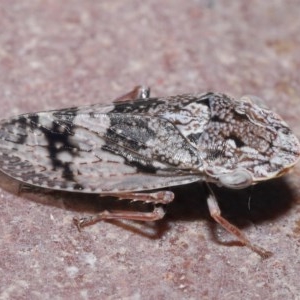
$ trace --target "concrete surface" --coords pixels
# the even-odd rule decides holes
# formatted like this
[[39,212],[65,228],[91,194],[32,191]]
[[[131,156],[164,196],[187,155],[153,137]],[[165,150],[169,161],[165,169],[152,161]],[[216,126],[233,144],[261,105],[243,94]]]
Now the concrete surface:
[[[141,83],[152,87],[152,95],[166,95],[209,90],[224,92],[236,97],[251,93],[265,99],[266,104],[281,114],[300,138],[300,34],[300,2],[295,0],[251,1],[211,1],[207,0],[175,1],[89,1],[73,0],[69,1],[49,0],[16,1],[0,0],[0,119],[21,113],[101,102],[107,103]],[[132,222],[104,222],[78,232],[71,222],[73,217],[89,214],[110,205],[120,205],[108,199],[99,200],[94,196],[59,193],[18,193],[16,183],[1,176],[0,205],[0,299],[256,299],[299,299],[300,291],[300,179],[300,164],[293,171],[282,179],[268,182],[245,191],[234,192],[220,189],[217,193],[224,215],[240,227],[256,243],[275,253],[269,260],[263,260],[254,253],[235,242],[233,238],[210,219],[205,202],[205,191],[200,184],[175,189],[177,198],[168,208],[168,215],[160,222],[147,224]]]

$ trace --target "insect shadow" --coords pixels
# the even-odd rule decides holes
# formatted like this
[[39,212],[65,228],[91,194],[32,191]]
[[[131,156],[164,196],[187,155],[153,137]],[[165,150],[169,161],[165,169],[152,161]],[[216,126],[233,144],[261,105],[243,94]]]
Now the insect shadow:
[[[269,181],[263,182],[252,187],[241,190],[232,190],[213,186],[214,192],[218,200],[223,216],[228,220],[240,228],[248,226],[252,223],[258,224],[267,220],[272,220],[281,215],[287,212],[295,201],[295,196],[283,177]],[[96,194],[90,194],[56,191],[24,186],[2,174],[0,177],[1,187],[9,192],[25,198],[31,201],[72,211],[78,216],[92,215],[104,210],[125,210],[148,211],[153,210],[153,205],[139,202],[132,202],[125,200],[120,200],[110,197],[100,197]],[[170,227],[174,223],[178,220],[190,222],[201,219],[212,220],[209,213],[206,202],[207,195],[207,190],[204,183],[195,183],[171,188],[175,195],[175,200],[165,207],[166,215],[163,219],[155,222],[126,221],[120,220],[105,220],[115,225],[147,237],[155,239],[160,238]],[[211,221],[212,232],[214,232],[215,222]]]
[[[269,181],[263,182],[245,189],[239,190],[234,190],[213,186],[213,190],[218,201],[223,217],[241,229],[249,226],[258,225],[263,222],[269,220],[274,220],[280,216],[288,212],[296,201],[296,195],[283,177]],[[176,188],[177,201],[169,205],[168,210],[169,219],[175,220],[177,219],[190,221],[204,219],[209,220],[210,233],[213,240],[222,245],[242,245],[236,240],[223,242],[216,235],[216,229],[219,225],[211,219],[206,202],[207,192],[204,184],[192,184],[189,186],[183,186]]]
[[[222,214],[225,218],[230,220],[237,225],[242,226],[250,221],[257,223],[268,220],[272,220],[288,211],[291,207],[296,197],[292,190],[283,177],[269,181],[263,182],[245,189],[238,190],[234,190],[222,187],[212,186],[215,195],[218,201]],[[211,218],[206,204],[207,192],[205,184],[199,183],[184,186],[180,186],[173,189],[176,195],[176,200],[168,205],[168,213],[172,219],[176,219],[193,220],[201,218]]]

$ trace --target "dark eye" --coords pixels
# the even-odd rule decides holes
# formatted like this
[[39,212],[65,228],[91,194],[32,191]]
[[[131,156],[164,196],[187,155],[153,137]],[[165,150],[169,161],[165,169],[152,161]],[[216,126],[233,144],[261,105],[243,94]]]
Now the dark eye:
[[280,132],[286,135],[290,134],[290,132],[291,132],[289,128],[286,127],[282,127],[280,130]]

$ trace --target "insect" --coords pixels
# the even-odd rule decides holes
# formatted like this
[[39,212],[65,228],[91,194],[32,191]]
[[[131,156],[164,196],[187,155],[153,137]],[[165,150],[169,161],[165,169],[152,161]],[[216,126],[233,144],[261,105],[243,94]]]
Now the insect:
[[42,112],[25,114],[0,122],[0,170],[21,183],[49,189],[98,194],[102,196],[112,196],[123,199],[153,203],[153,212],[125,211],[103,211],[93,216],[74,220],[79,229],[103,219],[125,219],[151,221],[163,218],[164,212],[163,205],[172,202],[175,196],[171,191],[159,189],[201,181],[208,185],[210,192],[207,198],[208,207],[212,218],[238,239],[243,244],[262,256],[269,256],[269,252],[254,244],[235,226],[222,217],[216,198],[211,188],[211,183],[233,189],[241,189],[260,182],[280,176],[287,172],[299,159],[300,149],[299,141],[285,122],[275,113],[254,103],[252,97],[244,97],[237,101],[223,94],[214,93],[196,94],[187,94],[162,98],[150,98],[150,89],[139,86],[109,105],[94,105]]

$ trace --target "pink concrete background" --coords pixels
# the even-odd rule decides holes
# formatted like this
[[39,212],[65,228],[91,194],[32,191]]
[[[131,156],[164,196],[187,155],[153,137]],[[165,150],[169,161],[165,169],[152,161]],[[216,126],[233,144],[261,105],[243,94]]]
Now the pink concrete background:
[[[0,119],[24,112],[44,110],[100,102],[107,103],[141,83],[152,87],[152,95],[158,96],[209,90],[224,92],[236,97],[246,94],[253,94],[265,99],[266,104],[281,114],[300,138],[300,17],[300,2],[295,0],[251,1],[211,1],[207,0],[179,1],[120,1],[42,0],[22,1],[0,0]],[[300,164],[292,172],[284,178],[259,185],[249,190],[237,192],[218,190],[218,196],[224,215],[241,228],[256,243],[274,252],[273,257],[263,261],[254,253],[236,243],[233,238],[212,221],[207,211],[203,186],[195,185],[176,189],[176,201],[169,206],[166,218],[155,224],[127,222],[102,222],[79,233],[72,223],[73,216],[87,215],[112,204],[110,200],[99,200],[93,196],[59,193],[17,193],[17,184],[2,176],[0,195],[0,299],[253,299],[299,299],[300,291],[300,180]],[[247,204],[250,196],[251,202],[250,211]]]

